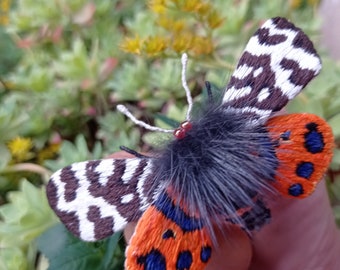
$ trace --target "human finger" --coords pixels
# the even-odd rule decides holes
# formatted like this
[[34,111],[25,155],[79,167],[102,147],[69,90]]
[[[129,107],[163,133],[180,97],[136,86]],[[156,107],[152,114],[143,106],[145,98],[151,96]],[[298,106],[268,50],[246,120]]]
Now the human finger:
[[250,270],[269,269],[281,270],[288,269],[320,269],[337,270],[340,265],[340,235],[335,223],[324,180],[318,186],[314,193],[307,198],[301,200],[279,197],[268,202],[272,213],[272,222],[253,235],[253,257]]

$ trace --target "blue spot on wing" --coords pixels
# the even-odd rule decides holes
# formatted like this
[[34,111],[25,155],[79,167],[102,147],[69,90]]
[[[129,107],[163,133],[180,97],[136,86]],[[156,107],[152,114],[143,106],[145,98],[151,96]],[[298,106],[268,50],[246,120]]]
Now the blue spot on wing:
[[154,249],[144,256],[140,256],[137,260],[138,265],[139,264],[141,264],[144,266],[144,270],[166,270],[166,262],[165,258],[158,250]]
[[186,270],[190,269],[190,267],[193,261],[192,255],[190,251],[184,251],[180,253],[179,253],[176,264],[176,270]]
[[183,211],[178,205],[174,205],[174,204],[171,199],[166,193],[162,193],[156,201],[154,205],[157,209],[159,211],[165,215],[165,217],[171,220],[179,226],[183,231],[184,232],[188,232],[197,230],[202,228],[203,224],[202,220],[192,217],[189,216],[185,213]]
[[201,250],[200,258],[203,263],[209,262],[207,261],[210,259],[212,250],[210,246],[204,246],[206,247],[202,247]]
[[322,133],[317,130],[317,124],[313,123],[310,123],[306,125],[306,127],[309,131],[304,135],[305,141],[304,145],[307,151],[313,154],[319,153],[322,152],[325,146]]
[[298,183],[296,184],[291,185],[288,191],[290,195],[295,196],[295,197],[299,196],[304,193],[303,189],[301,184]]
[[285,141],[289,140],[291,135],[291,131],[287,131],[283,133],[280,135],[280,138]]
[[314,167],[313,163],[309,162],[302,162],[297,166],[296,171],[297,176],[307,179],[309,179],[311,175],[312,175],[314,171]]

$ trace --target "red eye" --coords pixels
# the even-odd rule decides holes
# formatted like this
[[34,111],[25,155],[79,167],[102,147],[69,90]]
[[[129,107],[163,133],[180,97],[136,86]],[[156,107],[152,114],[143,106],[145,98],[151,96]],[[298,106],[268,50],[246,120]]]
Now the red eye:
[[181,123],[179,128],[175,129],[173,135],[174,133],[174,136],[178,139],[183,139],[186,135],[187,131],[188,131],[192,128],[192,124],[188,121],[184,121],[186,122]]
[[173,135],[174,133],[174,136],[178,139],[182,139],[184,138],[186,134],[186,130],[182,128],[177,128],[179,129],[175,129]]
[[186,122],[181,123],[180,127],[186,131],[188,131],[192,128],[192,124],[188,121],[184,121]]

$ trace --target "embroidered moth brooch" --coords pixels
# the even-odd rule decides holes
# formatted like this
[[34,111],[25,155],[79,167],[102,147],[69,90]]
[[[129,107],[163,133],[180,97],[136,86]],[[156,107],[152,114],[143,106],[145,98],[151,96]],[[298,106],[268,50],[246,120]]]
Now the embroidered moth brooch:
[[[189,112],[186,120],[174,132],[175,138],[156,154],[151,157],[135,153],[135,158],[93,160],[73,164],[54,173],[47,187],[47,194],[50,205],[68,229],[77,236],[86,241],[100,240],[124,229],[128,222],[139,221],[126,252],[126,270],[193,270],[204,269],[216,247],[215,227],[220,228],[227,223],[236,224],[249,233],[267,223],[270,218],[270,210],[266,206],[266,197],[275,191],[283,195],[296,198],[303,198],[311,194],[326,171],[332,157],[333,137],[331,129],[324,120],[310,113],[274,116],[309,83],[321,70],[321,61],[308,37],[301,30],[283,18],[274,18],[265,22],[252,37],[245,49],[221,99],[217,102],[210,98],[208,103],[198,116],[191,117]],[[136,121],[124,107],[119,109]]]

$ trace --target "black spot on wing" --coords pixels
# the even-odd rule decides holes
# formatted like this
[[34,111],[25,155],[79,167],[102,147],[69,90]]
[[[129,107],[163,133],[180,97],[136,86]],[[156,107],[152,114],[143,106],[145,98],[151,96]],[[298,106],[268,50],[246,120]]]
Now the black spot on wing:
[[176,264],[176,270],[186,270],[190,269],[191,265],[192,265],[193,259],[192,255],[190,251],[183,251],[179,253]]
[[[288,99],[278,87],[275,87],[275,79],[276,77],[275,72],[271,68],[271,55],[260,55],[258,56],[246,51],[244,52],[239,61],[238,67],[245,65],[252,67],[252,71],[248,75],[241,78],[232,76],[228,85],[227,86],[227,91],[233,88],[240,89],[244,87],[251,87],[252,91],[248,94],[229,101],[224,104],[226,106],[236,108],[243,108],[246,106],[254,107],[263,110],[268,110],[277,111],[287,104]],[[258,99],[259,92],[263,89],[268,89],[268,97],[260,101]],[[260,74],[255,74],[255,70],[263,69]]]
[[57,207],[58,203],[58,196],[57,187],[53,181],[49,181],[46,188],[47,195],[48,201],[51,207],[69,230],[75,235],[79,237],[80,236],[79,221],[78,215],[73,211],[65,212],[67,211],[62,211]]
[[314,70],[304,69],[300,67],[299,63],[293,60],[288,59],[284,58],[280,63],[281,67],[286,70],[292,70],[292,72],[289,78],[289,81],[295,85],[301,86],[304,87],[315,77],[315,72]]
[[257,35],[259,43],[261,44],[268,45],[276,45],[286,41],[287,37],[284,35],[278,35],[276,34],[272,35],[269,33],[269,29],[265,28],[259,28],[255,34],[256,35]]
[[247,230],[250,231],[261,228],[261,227],[269,222],[271,218],[271,213],[262,200],[258,199],[251,209],[243,213],[241,217]]
[[325,146],[323,135],[321,132],[319,132],[317,128],[318,126],[317,124],[312,122],[312,123],[307,124],[306,127],[308,130],[309,131],[304,134],[305,143],[303,144],[307,151],[313,154],[320,153],[322,152]]
[[318,125],[316,123],[312,122],[311,122],[307,124],[306,123],[306,127],[309,131],[313,131],[317,130]]
[[[104,199],[108,204],[116,206],[118,212],[130,222],[134,220],[142,214],[140,210],[141,204],[141,199],[137,191],[138,182],[145,169],[148,164],[148,160],[144,159],[140,159],[136,165],[130,179],[124,181],[123,176],[127,174],[126,169],[128,160],[118,159],[112,161],[114,170],[107,176],[107,180],[105,184],[101,184],[100,174],[96,169],[102,161],[95,162],[93,161],[88,162],[86,170],[86,176],[90,183],[88,189],[91,195],[96,198],[100,197]],[[131,200],[125,203],[121,200],[126,196],[130,196]]]
[[113,228],[114,224],[114,220],[113,217],[102,217],[101,214],[100,208],[96,206],[90,206],[87,215],[88,220],[94,223],[94,228],[95,238],[98,239],[102,239],[111,235],[114,233]]
[[74,200],[76,197],[76,190],[80,187],[79,180],[75,175],[75,173],[72,169],[72,166],[67,166],[61,170],[60,177],[60,181],[64,183],[65,183],[65,189],[64,198],[66,202],[70,202]]
[[317,53],[314,47],[313,48],[313,44],[305,34],[300,30],[294,39],[292,44],[293,44],[294,47],[301,48],[311,54],[317,55]]
[[300,30],[295,25],[288,21],[287,20],[287,19],[279,17],[275,17],[277,18],[272,18],[271,20],[277,29],[283,29]]
[[277,17],[272,19],[272,21],[275,26],[275,28],[280,29],[289,29],[293,31],[297,32],[297,34],[292,43],[293,47],[300,48],[307,52],[311,54],[317,55],[317,53],[313,46],[313,44],[307,36],[301,29],[297,27],[292,23],[288,21],[284,18]]
[[175,238],[175,235],[173,230],[169,229],[168,229],[163,233],[162,238],[164,239]]
[[144,266],[144,270],[167,270],[166,267],[166,262],[165,258],[162,253],[158,250],[156,249],[152,249],[148,254],[143,256],[139,256],[137,259],[137,263]]

